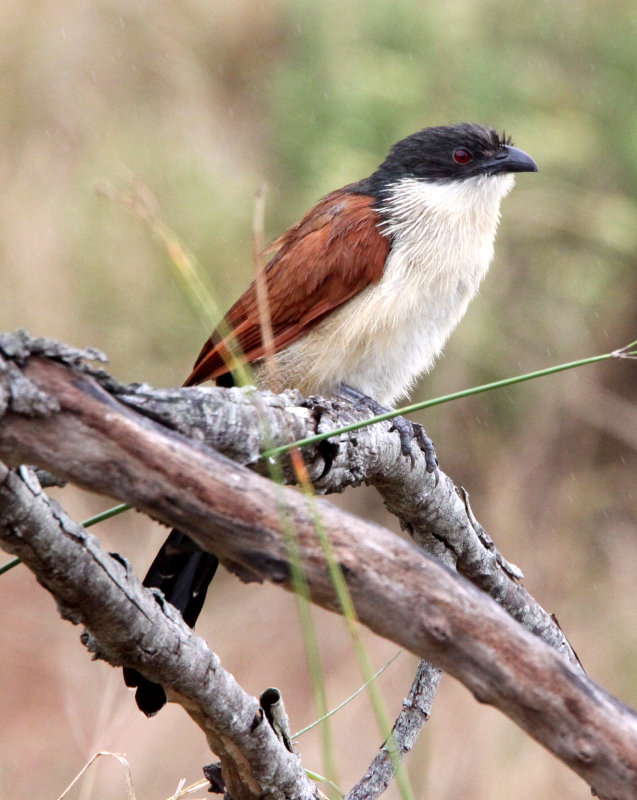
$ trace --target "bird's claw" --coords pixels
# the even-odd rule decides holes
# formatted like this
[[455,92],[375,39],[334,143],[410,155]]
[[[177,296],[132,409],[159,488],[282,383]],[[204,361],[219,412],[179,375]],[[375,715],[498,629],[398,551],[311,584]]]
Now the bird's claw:
[[393,418],[391,430],[395,430],[399,435],[402,454],[409,457],[413,468],[415,461],[412,447],[414,440],[424,454],[427,472],[435,474],[437,484],[439,478],[438,461],[433,443],[426,433],[422,425],[411,421],[401,416]]
[[[438,462],[433,444],[421,424],[412,422],[401,415],[393,418],[390,430],[398,432],[400,439],[401,451],[403,455],[410,458],[412,470],[415,465],[415,459],[412,446],[414,439],[424,454],[427,472],[434,475],[436,487],[439,480]],[[353,403],[358,410],[366,410],[377,416],[388,413],[388,409],[384,407],[372,398],[347,384],[340,384],[338,388],[338,395],[343,398]]]

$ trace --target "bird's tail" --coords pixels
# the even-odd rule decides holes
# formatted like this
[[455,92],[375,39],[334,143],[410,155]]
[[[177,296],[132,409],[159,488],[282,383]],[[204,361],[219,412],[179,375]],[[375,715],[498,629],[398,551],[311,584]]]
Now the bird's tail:
[[[200,549],[189,537],[177,530],[173,530],[154,559],[143,582],[144,586],[159,588],[167,600],[180,611],[186,624],[193,628],[204,603],[207,589],[214,576],[219,562],[215,556]],[[146,679],[134,669],[124,668],[124,679],[127,686],[136,688],[136,704],[148,717],[158,712],[166,702],[166,696],[162,686]]]

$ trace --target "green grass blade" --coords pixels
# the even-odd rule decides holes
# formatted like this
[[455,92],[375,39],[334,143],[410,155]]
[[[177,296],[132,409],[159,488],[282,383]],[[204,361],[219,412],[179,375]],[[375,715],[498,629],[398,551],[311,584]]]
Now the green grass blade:
[[364,683],[355,691],[337,706],[329,711],[326,715],[316,720],[307,726],[292,735],[292,739],[296,739],[323,722],[335,714],[347,705],[353,700],[369,686],[371,682],[376,680],[389,666],[391,666],[404,651],[404,648],[400,648],[372,677],[371,680]]
[[[126,504],[122,504],[110,508],[88,519],[81,524],[85,527],[89,527],[103,521],[129,510],[132,507]],[[10,560],[0,567],[0,576],[22,563],[20,558],[15,558]]]
[[331,437],[360,429],[374,423],[386,420],[445,403],[497,389],[508,387],[516,384],[613,358],[637,358],[637,340],[624,347],[613,352],[569,362],[463,390],[406,406],[362,421],[338,428],[334,430],[301,439],[291,443],[266,450],[262,454],[262,458],[270,458],[285,453],[292,449],[316,444]]
[[10,560],[1,566],[0,567],[0,576],[8,572],[12,569],[16,567],[21,563],[22,563],[20,558],[17,557]]

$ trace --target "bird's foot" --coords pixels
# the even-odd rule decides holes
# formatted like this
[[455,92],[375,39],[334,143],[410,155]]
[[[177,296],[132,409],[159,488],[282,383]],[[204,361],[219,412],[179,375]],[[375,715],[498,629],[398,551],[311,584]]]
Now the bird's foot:
[[426,433],[424,427],[420,424],[411,421],[402,416],[397,416],[392,421],[392,426],[389,430],[396,431],[399,435],[402,454],[410,457],[413,469],[414,461],[412,444],[414,440],[424,454],[427,472],[434,473],[438,476],[438,461],[433,443]]
[[[390,430],[398,433],[400,440],[401,451],[404,456],[409,457],[413,468],[415,461],[412,447],[414,440],[424,455],[427,472],[435,474],[437,484],[439,475],[438,468],[438,461],[433,443],[426,433],[422,425],[411,421],[402,416],[393,417]],[[338,395],[352,402],[358,409],[370,411],[375,416],[385,414],[391,411],[378,403],[372,398],[348,385],[341,384],[338,389]]]

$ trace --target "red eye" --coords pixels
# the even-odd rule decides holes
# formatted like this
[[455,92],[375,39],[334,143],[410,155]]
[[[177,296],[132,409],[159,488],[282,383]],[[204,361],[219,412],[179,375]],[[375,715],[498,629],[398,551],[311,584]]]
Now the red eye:
[[473,158],[472,153],[468,150],[464,148],[459,147],[454,150],[453,155],[454,160],[457,164],[462,165],[468,164]]

